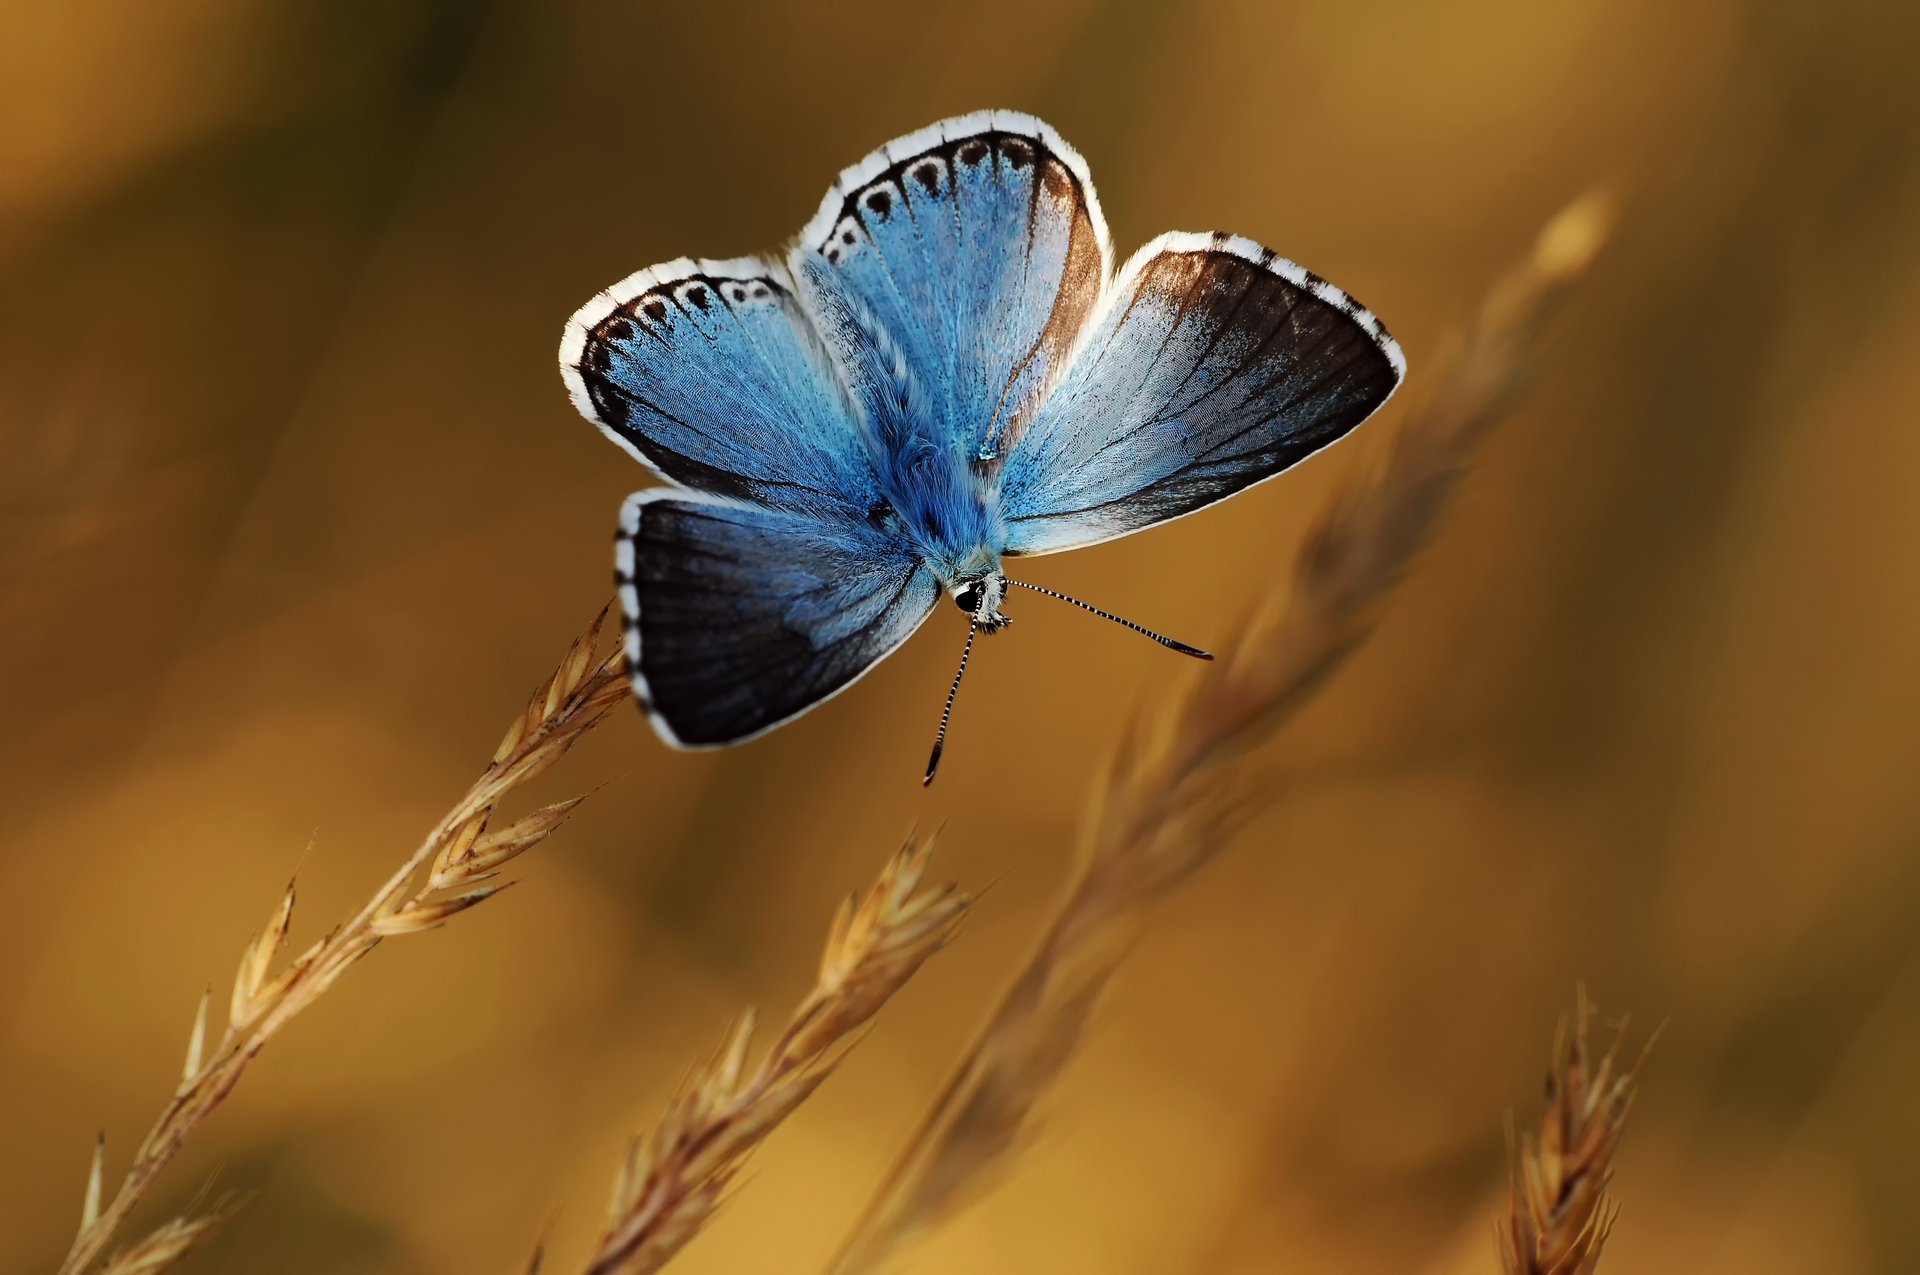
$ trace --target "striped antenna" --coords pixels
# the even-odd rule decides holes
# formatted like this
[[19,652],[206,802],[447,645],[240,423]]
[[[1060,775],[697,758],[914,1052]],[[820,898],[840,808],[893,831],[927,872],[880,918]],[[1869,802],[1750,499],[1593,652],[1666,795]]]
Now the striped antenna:
[[931,785],[941,759],[953,707],[959,686],[966,670],[979,628],[979,613],[985,599],[984,589],[977,602],[969,624],[968,634],[960,663],[946,699],[940,723],[923,780],[923,787]]
[[1202,660],[1213,660],[1213,655],[1205,651],[1159,634],[1137,624],[1057,591],[1017,580],[1007,579],[1006,583],[1036,592],[1071,604],[1095,615],[1123,626],[1137,633],[1141,634],[1170,649]]

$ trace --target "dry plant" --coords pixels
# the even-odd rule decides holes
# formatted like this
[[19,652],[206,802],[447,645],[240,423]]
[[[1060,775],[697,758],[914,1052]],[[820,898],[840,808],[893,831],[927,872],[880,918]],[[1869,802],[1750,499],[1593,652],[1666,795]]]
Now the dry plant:
[[239,1209],[239,1198],[229,1196],[191,1215],[173,1218],[155,1229],[134,1245],[117,1253],[108,1269],[112,1275],[159,1275],[211,1240],[224,1222]]
[[694,1237],[714,1213],[749,1154],[825,1080],[845,1054],[844,1044],[955,934],[970,901],[951,887],[920,890],[932,844],[908,842],[891,860],[866,895],[848,898],[836,917],[814,984],[756,1069],[745,1069],[755,1019],[750,1012],[734,1023],[714,1057],[688,1078],[657,1127],[633,1143],[617,1178],[607,1225],[586,1268],[589,1275],[644,1275],[658,1270]]
[[1589,194],[1549,221],[1528,257],[1492,289],[1427,401],[1406,420],[1378,465],[1344,484],[1324,508],[1299,553],[1290,594],[1275,614],[1252,622],[1156,729],[1134,728],[1123,741],[1084,818],[1076,875],[1031,955],[946,1083],[833,1265],[836,1275],[874,1271],[917,1234],[952,1215],[1009,1161],[1039,1101],[1078,1047],[1090,1014],[1154,904],[1203,865],[1274,792],[1249,781],[1246,754],[1300,708],[1372,631],[1384,599],[1424,543],[1478,444],[1508,411],[1535,366],[1545,321],[1589,267],[1608,235],[1611,218],[1608,200]]
[[1624,1024],[1596,1064],[1587,1048],[1590,1009],[1583,992],[1570,1025],[1562,1022],[1546,1082],[1546,1107],[1538,1133],[1520,1138],[1511,1155],[1508,1213],[1496,1228],[1500,1255],[1506,1275],[1593,1275],[1617,1211],[1608,1194],[1616,1151],[1634,1095],[1638,1066],[1620,1068],[1619,1057],[1625,1034]]
[[[620,657],[597,654],[608,614],[603,610],[515,719],[483,773],[358,913],[273,973],[274,962],[288,935],[296,897],[291,882],[268,922],[247,944],[226,1006],[226,1026],[217,1038],[208,1038],[211,992],[202,998],[189,1038],[181,1082],[136,1152],[124,1179],[103,1206],[104,1138],[95,1146],[79,1233],[59,1269],[60,1275],[82,1275],[95,1270],[130,1214],[194,1130],[227,1098],[265,1044],[384,939],[434,928],[504,888],[495,876],[508,862],[538,844],[562,823],[581,798],[554,803],[495,831],[488,828],[496,806],[510,791],[549,768],[630,693]],[[165,1270],[209,1237],[234,1206],[225,1200],[195,1215],[172,1219],[107,1262],[103,1275],[148,1275]]]

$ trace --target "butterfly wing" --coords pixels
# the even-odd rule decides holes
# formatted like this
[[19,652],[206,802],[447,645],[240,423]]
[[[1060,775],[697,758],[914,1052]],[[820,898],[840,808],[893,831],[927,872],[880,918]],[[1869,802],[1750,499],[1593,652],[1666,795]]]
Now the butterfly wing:
[[1330,284],[1250,241],[1221,235],[1169,234],[1149,244],[1123,267],[1056,390],[1040,409],[1003,470],[1001,492],[1009,554],[1038,554],[1085,546],[1182,516],[1265,480],[1346,434],[1386,401],[1405,372],[1404,356],[1374,316]]
[[783,263],[756,258],[727,261],[678,260],[641,271],[590,300],[567,323],[560,354],[561,371],[577,408],[615,442],[669,480],[695,489],[781,508],[863,516],[879,497],[871,456],[846,391]]
[[623,448],[684,489],[640,493],[626,504],[615,548],[629,667],[639,700],[667,742],[692,747],[737,743],[788,720],[848,685],[906,638],[930,612],[940,592],[911,549],[866,521],[880,500],[871,444],[818,330],[783,263],[750,258],[723,262],[682,260],[642,271],[584,305],[568,324],[560,353],[563,374],[578,408]]
[[680,747],[705,747],[741,742],[786,722],[846,687],[905,641],[933,609],[941,590],[918,557],[900,541],[857,519],[820,516],[683,492],[653,491],[632,496],[624,508],[616,549],[621,601],[627,617],[626,653],[636,692],[663,738]]
[[[788,258],[792,273],[819,294],[812,305],[885,447],[897,453],[919,441],[961,458],[1008,447],[1060,370],[1104,284],[1109,260],[1107,229],[1083,160],[1042,121],[1013,112],[987,111],[943,121],[883,147],[839,176]],[[879,347],[892,367],[868,371]],[[910,413],[890,401],[909,395],[916,400]]]

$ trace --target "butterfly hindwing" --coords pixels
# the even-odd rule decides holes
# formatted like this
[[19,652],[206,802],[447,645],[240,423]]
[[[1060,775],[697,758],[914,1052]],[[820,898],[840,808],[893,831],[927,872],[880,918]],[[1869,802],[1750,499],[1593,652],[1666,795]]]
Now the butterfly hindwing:
[[843,386],[783,264],[749,257],[725,262],[682,260],[644,270],[592,299],[568,323],[561,351],[561,369],[578,408],[615,441],[673,482],[699,490],[785,508],[864,512],[877,499],[872,461]]
[[[984,446],[1005,450],[1060,369],[1104,283],[1108,266],[1107,229],[1083,161],[1050,127],[1030,116],[993,110],[951,119],[899,139],[841,173],[790,256],[793,273],[845,298],[816,305],[824,313],[852,312],[870,317],[854,328],[828,323],[826,335],[846,363],[858,361],[870,341],[860,327],[879,327],[898,350],[926,409],[918,433],[930,443],[970,457]],[[868,388],[856,373],[856,393]]]
[[637,694],[665,738],[680,746],[701,747],[740,742],[798,715],[850,684],[909,637],[934,607],[941,590],[918,557],[898,540],[859,520],[821,516],[672,491],[652,491],[632,496],[624,507],[616,554],[628,660]]
[[1387,400],[1406,367],[1398,346],[1371,314],[1330,284],[1246,239],[1173,233],[1151,243],[1129,262],[1110,289],[1056,391],[1048,398],[1005,465],[1001,493],[1009,554],[1047,553],[1102,541],[1192,512],[1274,475],[1345,434]]

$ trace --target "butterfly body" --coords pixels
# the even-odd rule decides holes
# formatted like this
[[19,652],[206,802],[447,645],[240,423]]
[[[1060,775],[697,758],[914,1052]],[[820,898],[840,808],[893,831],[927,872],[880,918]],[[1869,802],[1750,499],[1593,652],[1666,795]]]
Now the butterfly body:
[[577,407],[617,443],[674,485],[631,497],[623,511],[616,561],[634,688],[664,738],[686,747],[732,743],[765,732],[845,688],[911,635],[944,595],[966,612],[975,632],[1006,627],[1007,559],[1089,545],[1187,514],[1272,476],[1350,430],[1392,393],[1405,363],[1375,318],[1332,286],[1250,241],[1222,235],[1161,235],[1114,273],[1104,220],[1083,160],[1042,122],[1013,112],[983,112],[939,123],[886,146],[842,174],[785,257],[671,262],[642,271],[592,299],[567,325],[560,365]]

